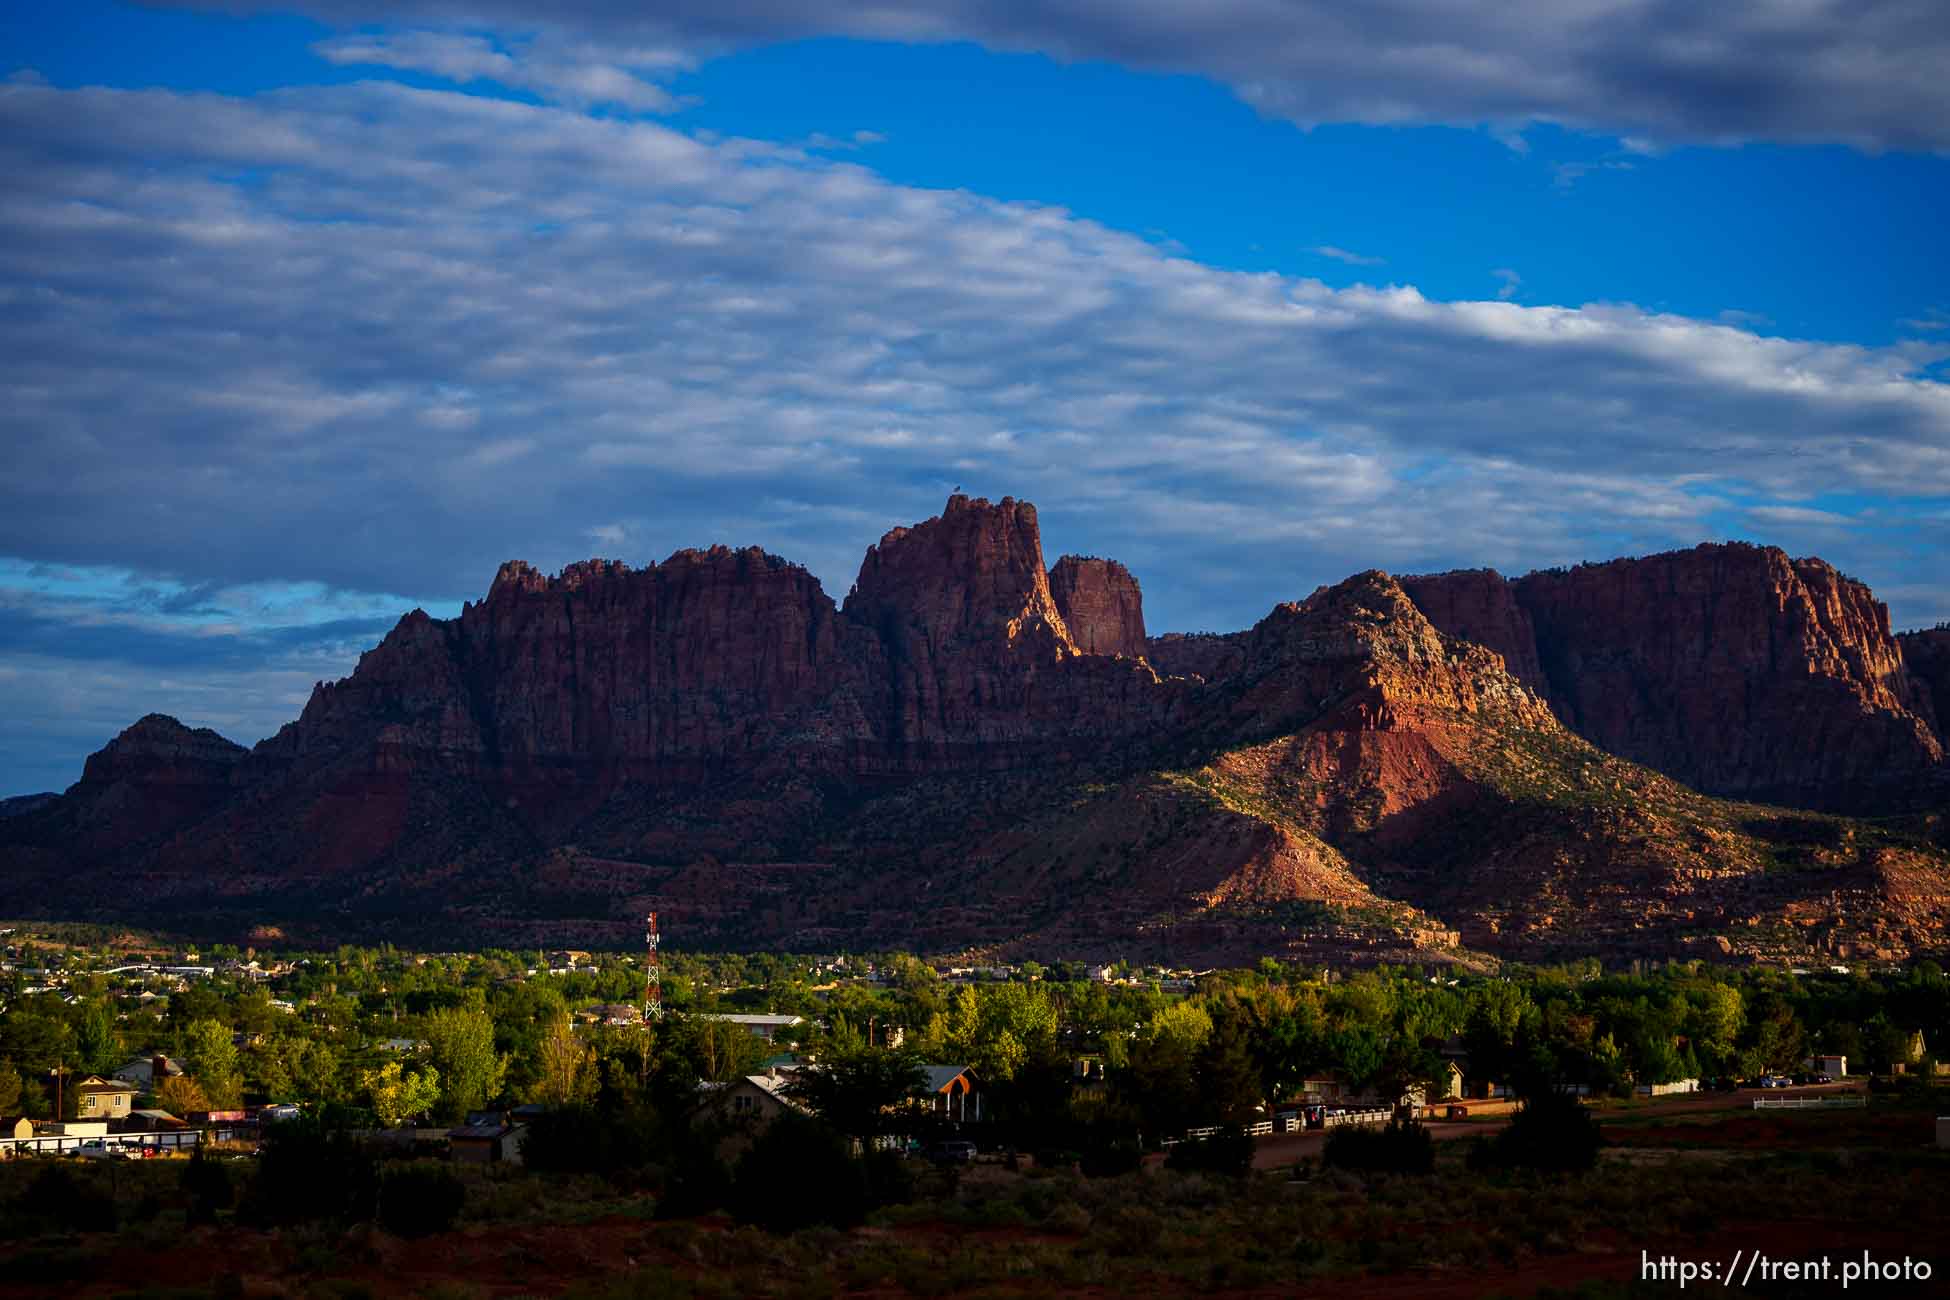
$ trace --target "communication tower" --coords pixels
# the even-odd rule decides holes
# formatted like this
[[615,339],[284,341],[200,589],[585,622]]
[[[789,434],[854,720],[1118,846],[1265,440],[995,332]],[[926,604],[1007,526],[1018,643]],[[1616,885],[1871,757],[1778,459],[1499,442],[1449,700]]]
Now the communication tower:
[[647,914],[646,927],[647,959],[645,973],[645,1022],[658,1017],[662,1012],[659,957],[660,937],[656,911]]

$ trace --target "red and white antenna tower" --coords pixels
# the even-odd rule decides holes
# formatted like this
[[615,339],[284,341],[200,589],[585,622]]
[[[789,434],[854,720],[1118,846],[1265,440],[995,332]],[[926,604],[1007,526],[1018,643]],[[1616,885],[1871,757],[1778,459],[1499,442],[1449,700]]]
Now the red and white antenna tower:
[[647,960],[645,974],[645,1022],[660,1015],[662,1011],[659,958],[660,936],[656,912],[652,911],[647,916],[646,926]]

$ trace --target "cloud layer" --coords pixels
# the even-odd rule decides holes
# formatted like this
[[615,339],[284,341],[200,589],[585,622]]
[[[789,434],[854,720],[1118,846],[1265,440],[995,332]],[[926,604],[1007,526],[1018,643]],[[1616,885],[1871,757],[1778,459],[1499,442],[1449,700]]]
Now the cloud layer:
[[1383,0],[1355,5],[1333,0],[1070,0],[1030,5],[978,0],[900,0],[867,6],[750,0],[558,0],[542,9],[520,0],[310,0],[302,7],[333,20],[487,24],[523,32],[544,29],[631,46],[715,49],[827,34],[916,42],[970,40],[995,48],[1205,75],[1226,84],[1264,113],[1306,125],[1331,122],[1485,125],[1514,141],[1525,123],[1548,121],[1654,143],[1765,140],[1943,152],[1950,143],[1950,10],[1926,0],[1767,0],[1705,5],[1693,0]]
[[[865,546],[889,526],[935,513],[948,486],[1039,501],[1051,552],[1086,548],[1133,564],[1159,627],[1240,627],[1272,603],[1360,567],[1531,566],[1683,544],[1737,530],[1822,553],[1902,594],[1899,622],[1950,613],[1937,565],[1950,495],[1950,389],[1923,373],[1950,348],[1873,349],[1784,339],[1616,304],[1570,308],[1430,300],[1409,286],[1330,288],[1314,280],[1218,270],[1052,207],[892,185],[861,166],[759,141],[698,139],[658,124],[376,81],[252,97],[0,85],[0,443],[0,556],[166,575],[186,590],[307,581],[330,591],[476,596],[504,557],[555,565],[594,551],[646,562],[684,544],[757,543],[806,563],[841,597]],[[113,654],[75,651],[76,680],[114,695],[68,711],[86,718],[172,707],[164,680],[195,698],[259,699],[242,740],[290,715],[291,682],[248,677],[252,662],[293,679],[346,651],[330,636],[268,650],[263,613],[226,632],[239,654],[177,662],[181,628],[121,622],[123,673],[97,671]],[[36,707],[81,615],[61,602],[7,610],[0,706]],[[402,46],[416,60],[496,58],[494,47]],[[519,59],[484,73],[505,84],[555,85]]]

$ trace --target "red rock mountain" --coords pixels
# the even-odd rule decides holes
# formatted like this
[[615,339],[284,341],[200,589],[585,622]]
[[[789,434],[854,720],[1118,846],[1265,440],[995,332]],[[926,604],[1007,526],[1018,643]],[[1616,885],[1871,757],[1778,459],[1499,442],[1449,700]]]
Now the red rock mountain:
[[648,568],[591,560],[550,577],[514,561],[454,620],[409,613],[344,681],[318,686],[298,719],[251,751],[152,715],[109,744],[65,796],[0,817],[0,912],[174,919],[207,927],[464,943],[631,942],[642,911],[656,907],[697,946],[994,948],[1049,955],[1152,954],[1200,964],[1270,952],[1318,960],[1481,960],[1480,953],[1762,956],[1926,951],[1942,944],[1950,858],[1872,825],[1711,800],[1578,738],[1721,787],[1828,805],[1874,790],[1876,773],[1939,764],[1929,687],[1912,679],[1873,597],[1823,565],[1753,548],[1715,548],[1508,581],[1486,572],[1406,580],[1370,571],[1281,606],[1244,633],[1146,638],[1137,581],[1112,561],[1067,557],[1047,572],[1033,506],[953,496],[940,517],[885,534],[839,607],[804,569],[758,550],[682,551]]
[[1928,701],[1939,725],[1939,736],[1950,735],[1950,625],[1900,634],[1896,640],[1911,682]]
[[1564,722],[1602,748],[1661,770],[1705,791],[1814,807],[1868,810],[1901,801],[1945,760],[1930,692],[1911,678],[1885,608],[1866,587],[1817,559],[1794,560],[1775,548],[1727,544],[1504,579],[1490,570],[1407,578],[1402,585],[1439,629],[1498,651],[1515,674],[1545,695]]
[[1137,580],[1124,566],[1113,560],[1064,555],[1048,574],[1053,600],[1079,650],[1089,654],[1116,655],[1137,658],[1145,654],[1146,640],[1141,594]]

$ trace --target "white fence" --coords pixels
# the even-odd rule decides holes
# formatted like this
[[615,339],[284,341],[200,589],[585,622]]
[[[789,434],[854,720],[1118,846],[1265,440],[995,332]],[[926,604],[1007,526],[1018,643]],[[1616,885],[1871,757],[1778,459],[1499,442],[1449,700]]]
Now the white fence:
[[146,1155],[151,1148],[159,1154],[192,1149],[202,1140],[222,1142],[255,1140],[257,1129],[252,1128],[190,1129],[155,1132],[114,1134],[100,1136],[52,1135],[18,1139],[0,1139],[0,1159],[39,1156],[60,1156],[76,1153],[86,1145],[91,1149],[99,1145],[135,1148],[138,1155]]
[[1383,1107],[1328,1112],[1323,1119],[1323,1127],[1327,1129],[1353,1125],[1386,1125],[1393,1117],[1392,1109]]
[[1781,1110],[1862,1108],[1866,1106],[1866,1097],[1796,1097],[1792,1098],[1754,1098],[1752,1105],[1753,1110]]
[[[1187,1130],[1182,1138],[1168,1138],[1161,1141],[1161,1147],[1168,1148],[1185,1141],[1196,1141],[1218,1136],[1226,1130],[1221,1126],[1206,1126]],[[1243,1127],[1243,1132],[1250,1136],[1263,1136],[1270,1135],[1275,1131],[1273,1121],[1263,1120]]]

